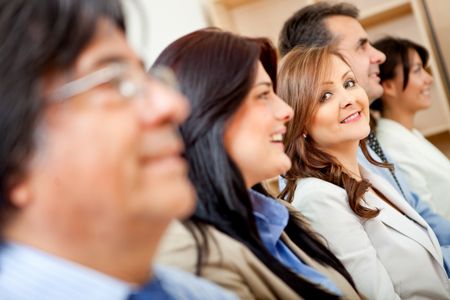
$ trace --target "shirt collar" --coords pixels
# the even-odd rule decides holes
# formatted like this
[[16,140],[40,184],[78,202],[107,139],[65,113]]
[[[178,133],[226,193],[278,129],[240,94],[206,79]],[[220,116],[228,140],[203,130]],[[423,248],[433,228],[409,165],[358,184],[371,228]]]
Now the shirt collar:
[[250,190],[249,192],[258,231],[264,243],[269,249],[275,246],[286,226],[289,218],[289,213],[286,207],[279,203],[274,199],[253,190]]

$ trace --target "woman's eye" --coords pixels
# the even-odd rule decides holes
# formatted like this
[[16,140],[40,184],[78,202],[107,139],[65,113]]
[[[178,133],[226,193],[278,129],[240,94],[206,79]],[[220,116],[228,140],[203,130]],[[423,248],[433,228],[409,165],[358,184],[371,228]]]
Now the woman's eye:
[[269,99],[270,95],[270,91],[266,91],[261,93],[257,96],[258,99],[262,99],[265,100]]
[[351,79],[350,79],[346,81],[345,80],[344,86],[347,90],[347,88],[351,88],[355,86],[356,86],[356,84],[355,80]]
[[330,92],[325,92],[321,97],[320,102],[324,102],[330,99],[332,95],[332,93]]

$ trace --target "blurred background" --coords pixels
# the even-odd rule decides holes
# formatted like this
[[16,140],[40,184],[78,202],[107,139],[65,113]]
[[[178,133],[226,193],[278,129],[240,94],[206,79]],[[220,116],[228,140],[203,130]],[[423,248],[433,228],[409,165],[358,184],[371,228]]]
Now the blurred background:
[[[149,66],[164,47],[177,38],[191,31],[208,26],[214,26],[237,33],[249,36],[267,36],[277,45],[278,35],[285,20],[303,6],[317,2],[317,0],[157,0],[123,0],[128,26],[128,38],[145,62]],[[411,39],[427,47],[431,55],[429,68],[435,80],[432,92],[432,105],[430,109],[418,113],[415,121],[416,127],[434,144],[450,158],[450,94],[449,90],[450,50],[450,1],[446,0],[347,0],[359,8],[361,13],[360,20],[373,41],[387,35]]]

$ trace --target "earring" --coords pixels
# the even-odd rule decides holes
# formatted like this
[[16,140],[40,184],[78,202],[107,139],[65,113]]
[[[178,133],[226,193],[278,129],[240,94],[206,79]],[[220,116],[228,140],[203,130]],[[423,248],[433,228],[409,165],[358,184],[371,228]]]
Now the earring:
[[302,134],[304,139],[306,139],[307,138],[307,134],[305,133]]

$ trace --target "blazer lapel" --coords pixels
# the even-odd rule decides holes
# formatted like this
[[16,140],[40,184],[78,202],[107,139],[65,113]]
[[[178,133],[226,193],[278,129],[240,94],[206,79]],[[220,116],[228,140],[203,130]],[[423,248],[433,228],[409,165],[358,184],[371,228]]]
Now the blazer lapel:
[[[377,196],[372,193],[367,193],[364,197],[367,203],[380,209],[379,218],[384,224],[401,233],[416,241],[431,253],[441,266],[443,263],[443,259],[439,243],[433,231],[423,219],[389,183],[379,176],[368,171],[361,167],[360,167],[362,175],[366,179],[387,198],[403,212],[401,213]],[[414,222],[418,225],[420,226],[415,226]]]

